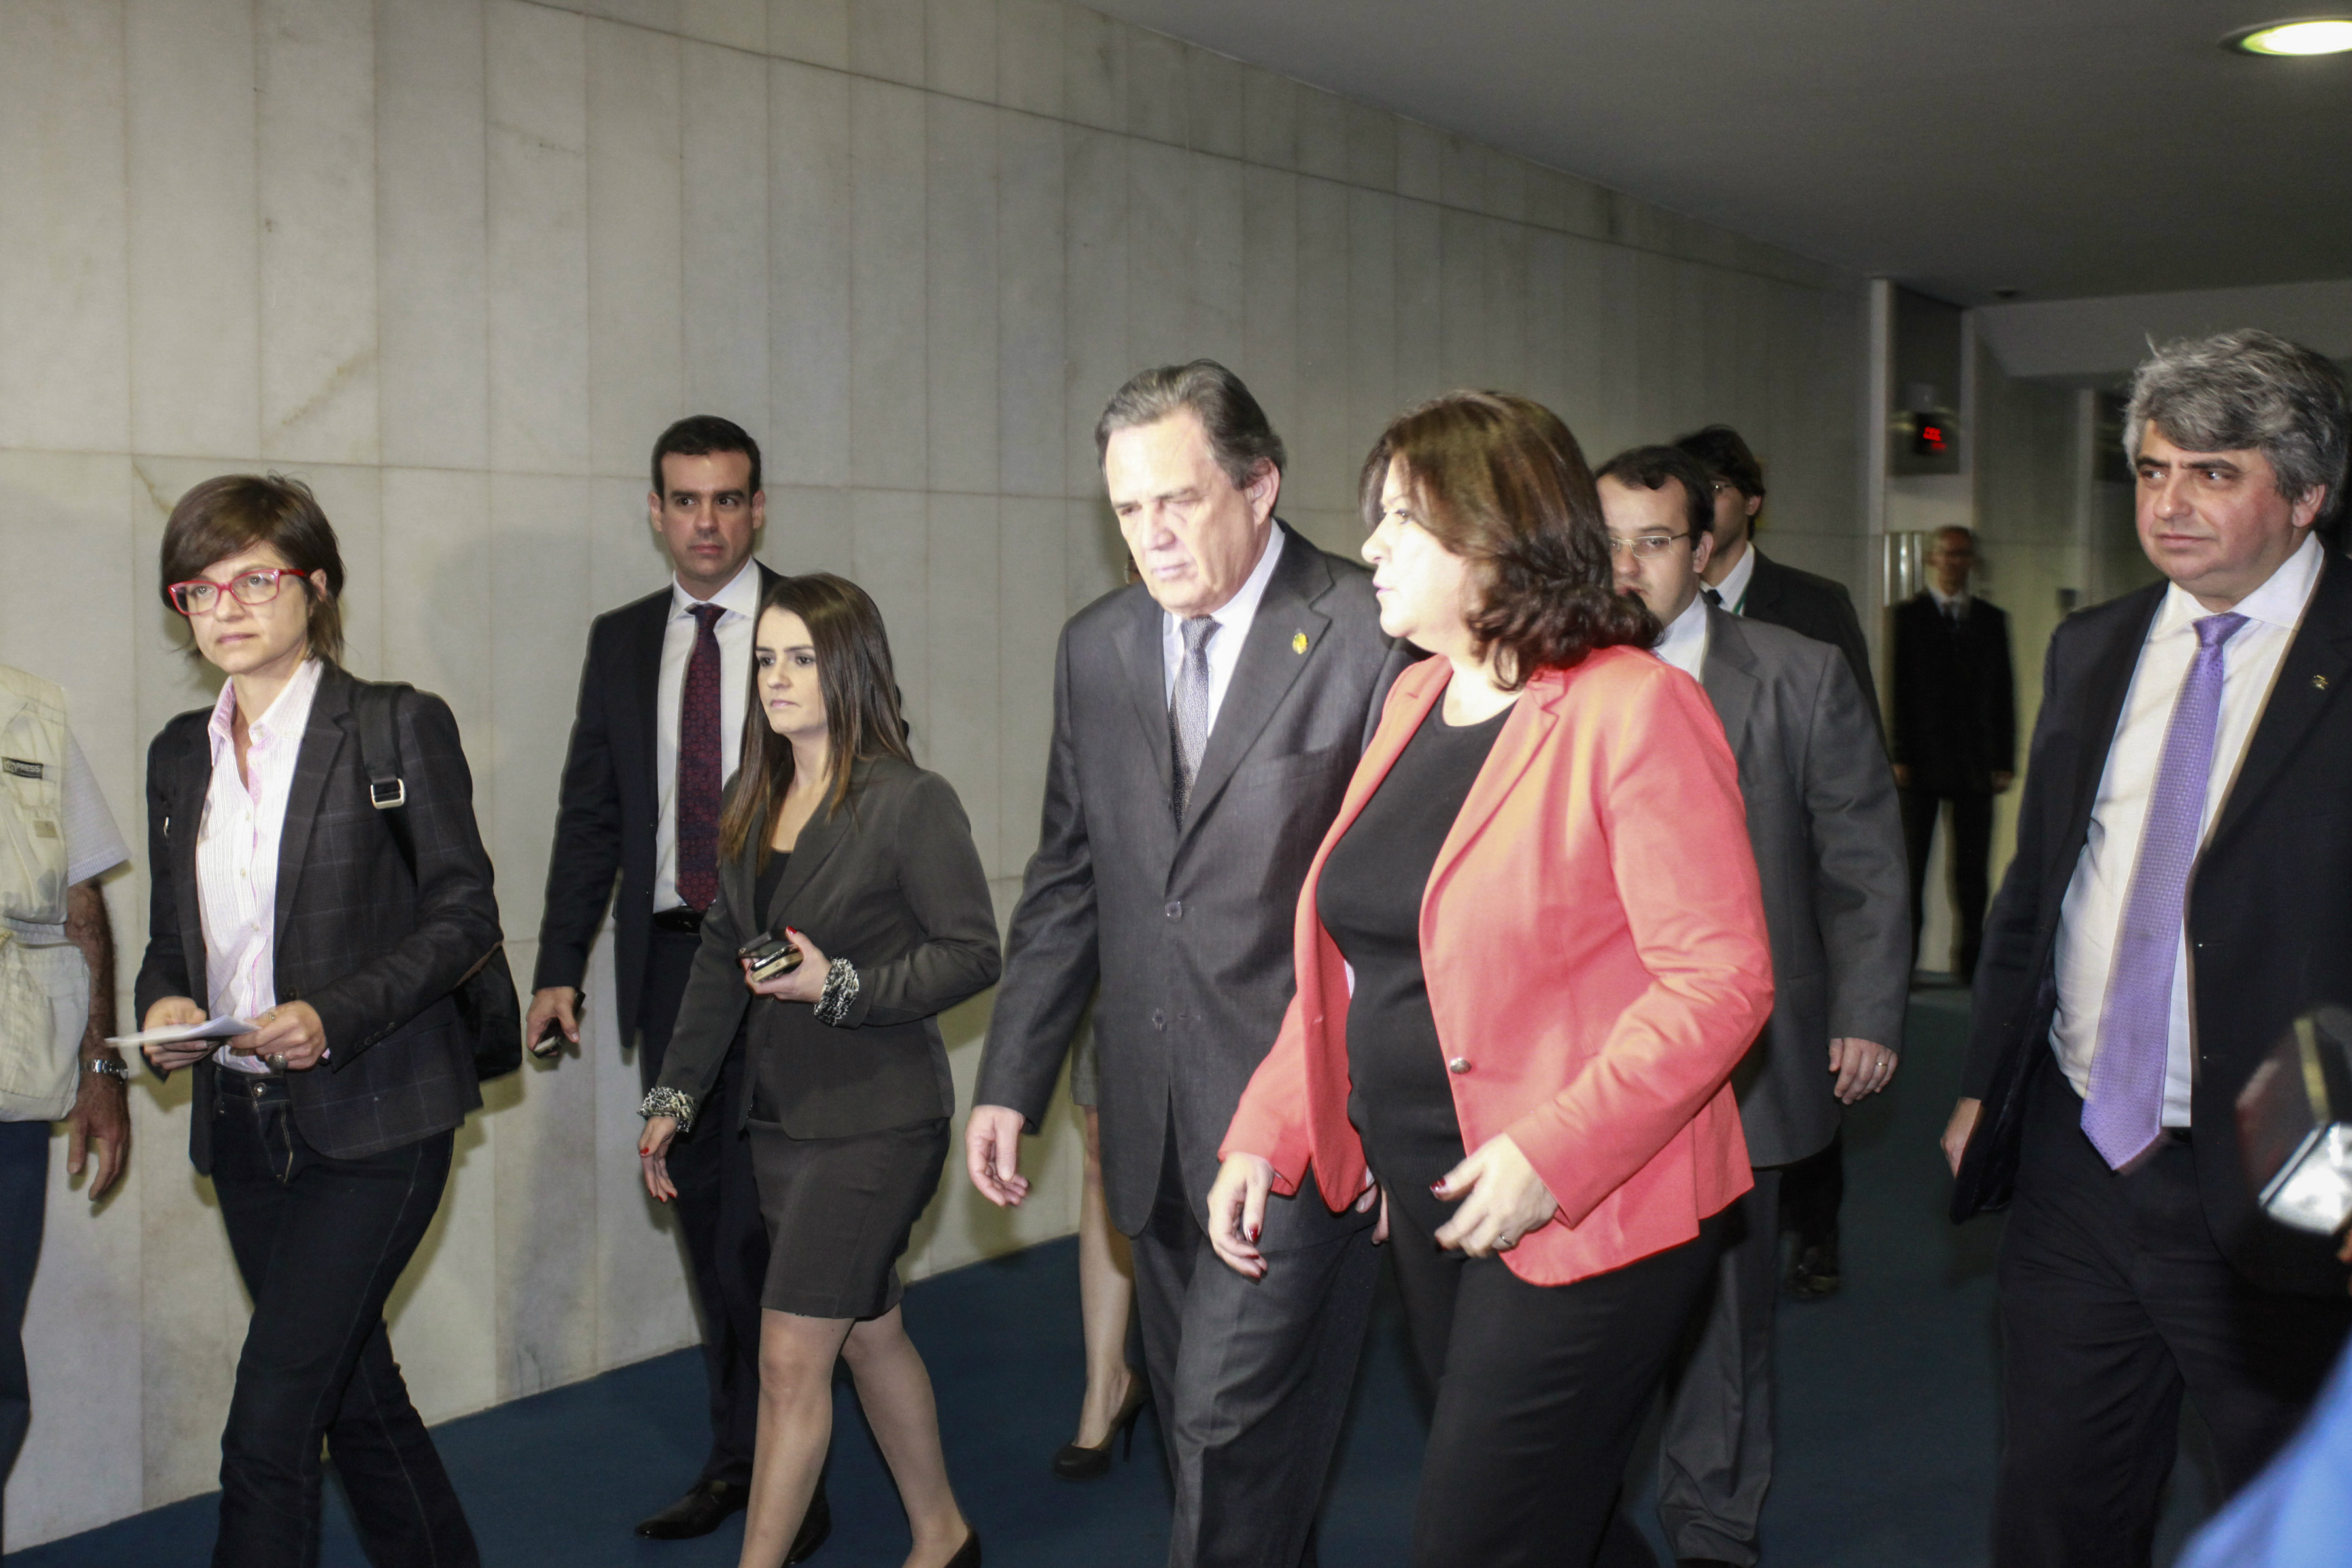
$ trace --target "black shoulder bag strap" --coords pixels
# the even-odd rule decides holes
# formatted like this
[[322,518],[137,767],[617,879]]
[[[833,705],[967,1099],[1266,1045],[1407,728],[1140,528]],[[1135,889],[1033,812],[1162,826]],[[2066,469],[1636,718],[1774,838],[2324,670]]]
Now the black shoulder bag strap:
[[[401,695],[415,689],[405,684],[354,681],[352,701],[359,727],[361,759],[372,805],[383,815],[383,821],[415,883],[418,873],[413,830],[405,813],[407,800],[396,721],[396,706]],[[478,1082],[517,1071],[520,1061],[522,1019],[518,996],[502,942],[483,955],[451,994],[471,1047]]]

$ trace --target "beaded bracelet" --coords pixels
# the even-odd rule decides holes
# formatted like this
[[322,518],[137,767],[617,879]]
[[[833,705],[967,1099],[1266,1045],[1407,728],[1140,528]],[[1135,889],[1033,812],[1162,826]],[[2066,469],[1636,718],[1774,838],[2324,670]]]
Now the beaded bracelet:
[[835,958],[830,962],[822,994],[814,1009],[814,1015],[819,1022],[831,1026],[840,1026],[859,995],[860,982],[856,967],[846,958]]

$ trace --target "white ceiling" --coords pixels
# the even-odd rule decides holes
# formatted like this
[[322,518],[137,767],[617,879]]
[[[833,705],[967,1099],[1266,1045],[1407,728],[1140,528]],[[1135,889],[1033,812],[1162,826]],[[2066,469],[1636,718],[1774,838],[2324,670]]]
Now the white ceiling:
[[2352,276],[2352,56],[2292,61],[2232,56],[2215,47],[2221,35],[2260,21],[2312,12],[2305,0],[1087,0],[1113,15],[1620,189],[1646,201],[1863,274],[1893,277],[1961,304],[1982,303],[2011,288],[2032,299],[2268,284]]

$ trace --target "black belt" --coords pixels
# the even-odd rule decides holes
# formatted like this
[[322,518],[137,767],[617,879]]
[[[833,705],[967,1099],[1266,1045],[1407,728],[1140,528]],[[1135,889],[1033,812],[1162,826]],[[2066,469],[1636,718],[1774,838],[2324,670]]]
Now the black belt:
[[681,906],[674,909],[656,912],[652,917],[653,928],[657,931],[678,934],[695,935],[699,933],[703,917],[702,913],[688,907]]

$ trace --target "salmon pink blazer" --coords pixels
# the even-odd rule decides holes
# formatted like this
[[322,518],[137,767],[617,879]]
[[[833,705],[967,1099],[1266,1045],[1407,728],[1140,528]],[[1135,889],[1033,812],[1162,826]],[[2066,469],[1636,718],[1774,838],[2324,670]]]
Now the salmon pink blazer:
[[[1554,1286],[1601,1273],[1696,1238],[1700,1225],[1754,1185],[1728,1075],[1766,1024],[1774,994],[1765,920],[1734,758],[1713,707],[1696,682],[1643,650],[1612,646],[1528,681],[1440,850],[1421,903],[1420,941],[1429,998],[1466,1150],[1508,1134],[1558,1200],[1556,1215],[1502,1256],[1517,1276]],[[1297,1193],[1312,1167],[1324,1201],[1335,1210],[1357,1197],[1370,1178],[1361,1141],[1349,1118],[1348,967],[1316,914],[1322,865],[1451,680],[1447,661],[1431,658],[1401,675],[1302,889],[1296,917],[1297,991],[1277,1040],[1242,1097],[1223,1149],[1268,1158],[1278,1192]]]

